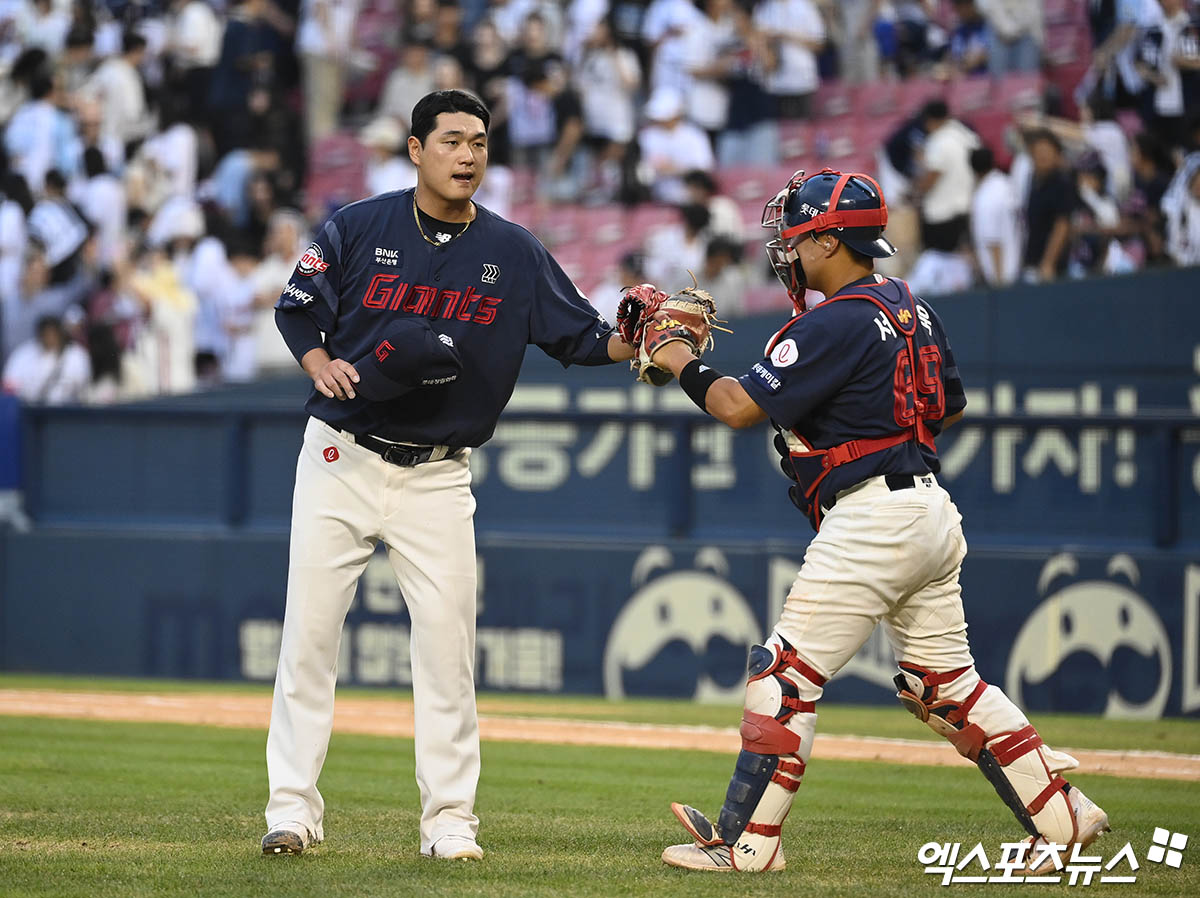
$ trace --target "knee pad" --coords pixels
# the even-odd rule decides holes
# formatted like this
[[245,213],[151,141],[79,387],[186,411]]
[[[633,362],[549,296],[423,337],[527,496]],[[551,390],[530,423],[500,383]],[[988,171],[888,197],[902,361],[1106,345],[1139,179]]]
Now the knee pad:
[[1029,834],[1062,844],[1071,844],[1077,834],[1075,816],[1067,797],[1068,783],[1060,774],[1079,765],[1070,755],[1048,748],[1021,711],[996,687],[982,682],[973,666],[938,673],[903,661],[895,680],[901,705],[953,744],[959,753],[975,763]]
[[813,704],[820,697],[825,679],[797,656],[788,642],[773,634],[766,645],[756,645],[750,651],[745,708],[740,731],[742,746],[717,824],[717,832],[730,848],[733,865],[738,870],[762,870],[768,868],[778,851],[781,828],[799,786],[811,751],[816,717]]

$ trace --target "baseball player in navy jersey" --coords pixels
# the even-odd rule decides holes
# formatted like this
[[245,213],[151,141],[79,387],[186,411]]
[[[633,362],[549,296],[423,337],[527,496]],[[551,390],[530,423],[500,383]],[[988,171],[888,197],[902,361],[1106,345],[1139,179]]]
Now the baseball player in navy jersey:
[[[901,703],[977,765],[1029,834],[1024,862],[1038,873],[1055,865],[1046,844],[1088,846],[1108,825],[1107,815],[1061,775],[1078,762],[1044,744],[1025,716],[998,688],[979,679],[969,647],[958,579],[966,549],[959,512],[936,477],[939,467],[935,438],[964,413],[964,389],[942,323],[928,302],[915,298],[903,281],[875,275],[873,260],[896,252],[883,236],[887,206],[873,178],[825,170],[807,178],[799,171],[766,207],[762,224],[776,234],[767,247],[772,264],[796,306],[797,315],[770,338],[762,360],[741,377],[725,376],[700,362],[682,331],[661,328],[642,345],[653,363],[670,370],[700,409],[737,429],[770,419],[792,498],[816,530],[774,630],[749,656],[741,751],[717,822],[685,804],[671,806],[693,841],[665,849],[662,860],[669,865],[698,870],[781,870],[785,865],[780,833],[810,757],[822,689],[882,622],[900,668],[895,680]],[[825,295],[824,301],[805,312],[805,286]]]
[[310,415],[296,469],[286,610],[267,749],[269,796],[262,849],[265,854],[297,854],[324,838],[324,802],[316,786],[330,738],[341,631],[359,578],[379,542],[384,543],[410,615],[416,775],[421,797],[420,852],[437,858],[481,859],[474,802],[481,764],[474,687],[476,567],[469,454],[489,439],[514,387],[525,349],[531,342],[564,364],[600,365],[629,359],[633,351],[600,316],[534,236],[471,201],[486,171],[490,113],[478,99],[462,91],[438,91],[423,98],[413,110],[409,154],[418,172],[417,188],[373,197],[340,209],[320,228],[275,306],[278,327],[315,387],[304,407]]

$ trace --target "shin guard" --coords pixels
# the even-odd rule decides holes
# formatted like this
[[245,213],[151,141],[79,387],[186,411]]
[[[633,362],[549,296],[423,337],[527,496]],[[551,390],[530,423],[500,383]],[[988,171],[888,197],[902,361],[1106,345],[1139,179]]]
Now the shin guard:
[[814,704],[822,692],[825,679],[797,656],[786,641],[774,633],[765,646],[754,646],[750,652],[745,708],[740,730],[742,746],[715,830],[730,850],[733,868],[751,872],[768,869],[779,850],[781,828],[801,781],[811,751],[816,719]]
[[1047,747],[1021,711],[996,687],[982,682],[973,666],[937,673],[907,662],[899,663],[901,673],[895,677],[900,702],[919,719],[952,743],[960,754],[974,762],[1028,833],[1065,845],[1073,844],[1078,834],[1074,812],[1068,798],[1069,784],[1060,774],[1079,765],[1075,758]]

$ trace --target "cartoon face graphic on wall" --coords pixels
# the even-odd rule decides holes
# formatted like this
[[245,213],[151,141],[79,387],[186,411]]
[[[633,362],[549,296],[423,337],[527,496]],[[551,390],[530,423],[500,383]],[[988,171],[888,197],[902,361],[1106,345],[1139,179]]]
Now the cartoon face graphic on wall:
[[[1102,714],[1109,717],[1155,719],[1161,716],[1168,698],[1172,669],[1170,642],[1159,617],[1135,589],[1140,578],[1133,558],[1123,554],[1112,557],[1107,566],[1108,580],[1087,580],[1070,583],[1047,597],[1021,627],[1009,658],[1005,689],[1012,699],[1028,710],[1058,709]],[[1058,578],[1078,576],[1077,558],[1065,552],[1048,560],[1039,578],[1039,592],[1045,594]]]
[[729,567],[718,549],[704,548],[697,553],[692,570],[657,573],[672,566],[673,558],[664,546],[646,548],[633,566],[633,586],[637,589],[619,613],[610,632],[604,654],[604,687],[607,698],[646,695],[689,697],[703,701],[739,701],[743,699],[746,660],[750,647],[761,639],[761,627],[743,596],[725,577]]

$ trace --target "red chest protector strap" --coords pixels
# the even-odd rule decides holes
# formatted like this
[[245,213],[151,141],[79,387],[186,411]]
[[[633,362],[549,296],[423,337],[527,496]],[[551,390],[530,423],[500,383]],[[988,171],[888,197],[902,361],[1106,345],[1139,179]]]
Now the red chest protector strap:
[[[914,393],[914,421],[911,428],[882,437],[856,439],[824,449],[790,453],[793,458],[820,458],[823,469],[804,493],[806,499],[812,500],[814,518],[818,527],[820,519],[819,486],[832,469],[871,454],[914,440],[935,449],[934,438],[926,423],[927,411],[926,403]],[[916,367],[916,354],[913,339],[916,329],[915,301],[905,285],[910,307],[906,310],[910,316],[908,326],[902,324],[886,304],[870,294],[840,294],[826,299],[825,303],[849,299],[867,300],[880,308],[905,341],[911,371],[915,377]],[[768,346],[768,355],[782,335],[795,320],[795,318],[775,335]]]

